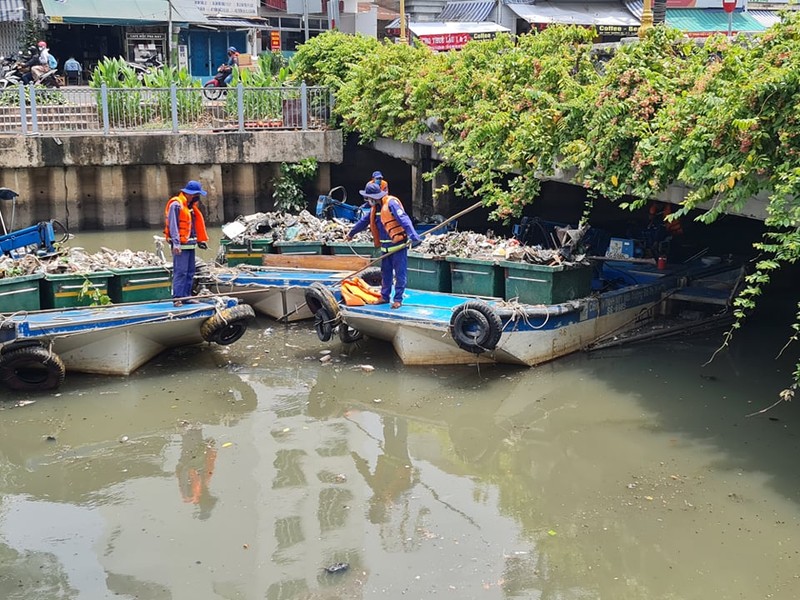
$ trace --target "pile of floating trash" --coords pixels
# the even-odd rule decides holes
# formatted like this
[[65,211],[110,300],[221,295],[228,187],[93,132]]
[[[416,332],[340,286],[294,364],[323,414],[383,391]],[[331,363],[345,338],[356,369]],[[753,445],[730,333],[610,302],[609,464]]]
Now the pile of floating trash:
[[164,266],[164,261],[153,252],[125,250],[118,251],[102,247],[100,252],[89,254],[82,248],[68,248],[63,252],[52,256],[42,257],[33,254],[29,254],[16,258],[5,256],[0,257],[0,278],[30,275],[38,273],[58,274],[69,273],[85,273],[101,271],[158,266]]

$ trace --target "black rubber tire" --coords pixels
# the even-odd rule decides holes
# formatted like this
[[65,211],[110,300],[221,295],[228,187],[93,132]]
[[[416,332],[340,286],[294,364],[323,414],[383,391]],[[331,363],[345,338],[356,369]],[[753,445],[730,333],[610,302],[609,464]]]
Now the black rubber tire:
[[312,314],[316,314],[322,308],[326,309],[329,316],[335,326],[339,323],[340,315],[339,305],[335,297],[330,289],[320,282],[313,282],[306,290],[304,295],[306,303]]
[[327,308],[323,307],[314,312],[314,327],[319,339],[324,342],[329,341],[332,337],[335,325],[334,320]]
[[223,92],[223,88],[215,85],[213,81],[208,81],[203,87],[203,94],[205,98],[211,101],[218,100],[222,96]]
[[338,333],[340,341],[346,344],[353,343],[362,339],[364,334],[360,331],[347,325],[347,324],[343,322],[338,325]]
[[223,309],[205,321],[201,327],[201,335],[205,341],[216,343],[223,346],[231,344],[239,340],[243,335],[247,328],[247,321],[255,316],[254,310],[250,305],[244,304],[240,304],[230,308]]
[[493,308],[481,301],[469,301],[455,308],[450,321],[450,333],[457,345],[464,350],[476,354],[494,350],[499,342],[502,334],[502,321]]
[[66,368],[60,357],[42,346],[27,346],[8,351],[0,359],[0,381],[13,390],[22,391],[36,391],[56,389],[62,384],[65,378]]
[[368,267],[357,275],[369,285],[374,287],[378,287],[382,285],[382,276],[380,267]]

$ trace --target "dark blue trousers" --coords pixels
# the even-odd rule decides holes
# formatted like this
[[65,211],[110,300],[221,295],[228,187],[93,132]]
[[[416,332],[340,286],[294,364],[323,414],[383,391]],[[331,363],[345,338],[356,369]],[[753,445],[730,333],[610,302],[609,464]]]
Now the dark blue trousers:
[[408,248],[403,249],[385,256],[381,262],[381,271],[382,277],[381,296],[384,301],[389,301],[391,297],[392,285],[394,279],[395,288],[393,300],[397,302],[402,302],[407,282],[407,260]]
[[181,253],[177,255],[173,254],[173,271],[172,294],[172,298],[181,298],[188,297],[192,295],[193,280],[196,268],[195,263],[195,250],[182,249]]

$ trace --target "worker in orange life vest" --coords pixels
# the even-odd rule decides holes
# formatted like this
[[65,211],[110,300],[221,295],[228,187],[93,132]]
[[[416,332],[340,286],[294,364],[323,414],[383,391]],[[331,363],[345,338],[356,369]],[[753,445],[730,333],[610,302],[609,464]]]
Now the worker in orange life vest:
[[174,306],[181,306],[184,302],[195,303],[197,300],[187,300],[192,294],[193,279],[195,272],[195,248],[207,249],[208,236],[203,215],[199,207],[199,198],[207,194],[198,181],[192,180],[179,193],[168,201],[165,208],[165,236],[172,249],[173,261],[173,277],[172,294]]
[[377,183],[380,187],[382,191],[388,192],[388,182],[384,179],[381,171],[375,171],[372,173],[372,177],[368,183]]
[[678,218],[670,220],[667,218],[672,212],[672,204],[658,201],[654,201],[650,203],[649,212],[649,221],[651,226],[663,225],[667,235],[675,237],[676,236],[682,235],[683,231],[680,219]]
[[351,229],[346,237],[348,241],[356,234],[369,227],[371,231],[375,247],[380,247],[383,257],[381,264],[382,283],[381,288],[381,303],[388,303],[392,295],[392,284],[394,279],[394,294],[391,309],[401,308],[407,280],[407,262],[408,242],[415,243],[421,241],[408,215],[404,210],[400,200],[381,189],[379,183],[373,182],[368,184],[359,192],[369,203],[371,208],[369,213],[364,215]]

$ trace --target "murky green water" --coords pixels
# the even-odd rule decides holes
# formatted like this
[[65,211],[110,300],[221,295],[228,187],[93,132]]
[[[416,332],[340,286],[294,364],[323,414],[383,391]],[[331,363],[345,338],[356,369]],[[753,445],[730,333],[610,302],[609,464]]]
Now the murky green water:
[[[0,599],[241,599],[380,598],[537,599],[794,599],[800,595],[800,476],[797,468],[799,420],[795,405],[783,403],[762,416],[745,416],[773,403],[790,376],[790,360],[773,361],[784,329],[766,319],[744,333],[708,367],[701,366],[719,342],[716,336],[656,343],[569,357],[533,370],[499,367],[405,368],[382,342],[363,341],[346,354],[339,342],[323,344],[305,323],[288,326],[259,318],[240,342],[228,347],[198,346],[165,353],[126,379],[69,373],[60,392],[13,397],[3,389],[0,419]],[[108,236],[84,234],[73,245],[150,248],[151,233]],[[343,561],[350,569],[329,575],[323,568]],[[319,361],[325,349],[332,351],[330,363]]]

